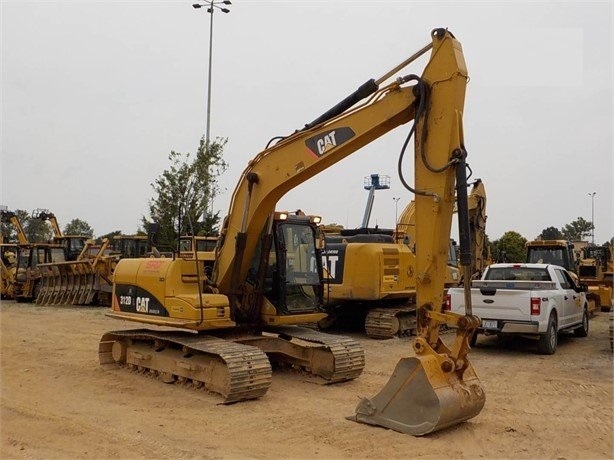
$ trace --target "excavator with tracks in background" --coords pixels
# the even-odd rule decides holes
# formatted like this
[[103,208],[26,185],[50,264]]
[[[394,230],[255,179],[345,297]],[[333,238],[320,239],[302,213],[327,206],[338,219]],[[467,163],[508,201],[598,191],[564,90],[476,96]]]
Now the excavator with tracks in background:
[[[478,279],[488,264],[487,257],[485,256],[486,246],[486,219],[487,221],[486,208],[487,198],[484,182],[478,178],[468,185],[472,185],[471,191],[468,196],[468,213],[472,246],[472,251],[473,260],[471,266],[472,279]],[[393,236],[396,242],[403,242],[413,247],[415,239],[415,202],[412,200],[403,210],[398,220]],[[456,252],[456,244],[452,239],[451,243],[449,264],[453,266],[457,266],[457,257],[452,254]],[[457,284],[461,284],[463,280],[454,280]],[[455,203],[454,213],[457,213],[457,206]]]
[[[326,247],[322,252],[323,264],[326,268],[324,300],[329,316],[317,324],[321,328],[363,326],[368,338],[385,339],[400,335],[415,334],[417,326],[416,320],[415,237],[415,201],[411,200],[404,208],[393,232],[377,233],[376,229],[369,229],[369,232],[358,233],[341,230],[326,235]],[[482,179],[475,179],[468,197],[468,207],[473,259],[470,270],[473,277],[479,276],[485,267],[484,257],[486,212],[486,192]],[[450,240],[444,289],[461,286],[463,280],[457,263],[456,242]],[[458,210],[455,204],[454,214]]]
[[[401,359],[387,386],[375,397],[360,402],[351,420],[386,427],[419,436],[465,421],[479,414],[485,402],[485,393],[468,359],[469,339],[480,322],[468,308],[465,316],[441,311],[450,231],[456,189],[460,230],[460,259],[466,273],[471,263],[466,191],[467,166],[462,127],[463,105],[468,76],[460,43],[445,29],[434,29],[429,44],[378,79],[371,80],[315,120],[287,137],[275,138],[247,164],[232,195],[229,211],[222,224],[211,280],[198,271],[198,264],[178,258],[124,259],[119,262],[114,273],[113,302],[109,317],[158,326],[170,326],[177,331],[150,328],[105,332],[99,343],[100,365],[115,366],[119,364],[158,375],[164,382],[189,381],[224,396],[224,404],[264,396],[272,380],[271,362],[299,368],[330,383],[358,378],[364,368],[364,352],[356,340],[295,326],[325,317],[322,307],[322,266],[315,250],[326,243],[316,236],[316,216],[275,211],[276,204],[286,193],[396,127],[415,120],[406,141],[415,133],[415,187],[406,186],[416,195],[416,243],[419,248],[416,259],[418,337],[414,341],[415,357]],[[384,85],[392,76],[429,51],[431,55],[421,77],[410,73]],[[449,349],[438,336],[441,323],[455,327],[455,343]],[[399,160],[400,171],[405,150],[403,146]]]

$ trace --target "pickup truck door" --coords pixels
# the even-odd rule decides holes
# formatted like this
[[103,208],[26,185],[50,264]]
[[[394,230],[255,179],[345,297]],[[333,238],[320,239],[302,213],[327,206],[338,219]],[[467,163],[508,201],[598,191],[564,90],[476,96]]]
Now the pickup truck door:
[[569,274],[565,271],[561,269],[555,269],[555,273],[563,291],[563,295],[562,310],[559,314],[559,326],[567,326],[581,321],[583,312],[581,302],[581,295],[574,290],[573,288],[575,284]]

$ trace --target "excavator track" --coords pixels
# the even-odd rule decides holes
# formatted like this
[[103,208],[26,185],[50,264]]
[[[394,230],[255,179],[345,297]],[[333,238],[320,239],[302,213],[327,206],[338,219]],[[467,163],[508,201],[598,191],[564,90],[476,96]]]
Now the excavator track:
[[292,326],[278,326],[264,329],[262,339],[266,346],[261,348],[267,353],[279,351],[272,356],[274,360],[297,367],[307,371],[318,379],[320,383],[328,384],[351,380],[361,375],[365,365],[365,359],[364,350],[359,342],[349,337],[327,334],[309,328]]
[[416,309],[414,305],[402,307],[386,307],[370,309],[367,314],[365,321],[365,329],[368,337],[378,339],[386,339],[398,336],[415,334],[416,328]]
[[270,363],[266,355],[258,348],[211,336],[177,332],[167,332],[142,329],[107,332],[103,335],[99,344],[99,359],[101,365],[122,364],[155,373],[166,383],[191,381],[197,387],[204,386],[207,390],[222,396],[224,404],[259,398],[267,392],[272,380],[272,372]]

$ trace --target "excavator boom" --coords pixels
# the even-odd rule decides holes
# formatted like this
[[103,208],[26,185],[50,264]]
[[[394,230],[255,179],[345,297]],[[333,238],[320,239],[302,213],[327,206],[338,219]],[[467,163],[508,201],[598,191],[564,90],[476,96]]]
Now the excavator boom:
[[411,87],[401,87],[396,83],[377,91],[372,97],[374,101],[313,128],[300,131],[259,154],[244,171],[232,197],[228,220],[224,224],[221,235],[222,240],[213,280],[223,293],[231,289],[231,275],[234,264],[239,263],[240,268],[238,278],[244,280],[250,260],[227,245],[235,241],[239,234],[245,240],[243,254],[252,254],[260,236],[266,220],[280,198],[292,189],[399,125],[407,122],[413,118],[415,96]]

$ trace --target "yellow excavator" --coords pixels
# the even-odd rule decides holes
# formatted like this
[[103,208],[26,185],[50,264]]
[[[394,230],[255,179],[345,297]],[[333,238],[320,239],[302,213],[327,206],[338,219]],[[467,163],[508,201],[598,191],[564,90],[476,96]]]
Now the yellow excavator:
[[[290,190],[398,126],[415,119],[407,139],[415,133],[415,185],[409,189],[416,194],[416,243],[419,249],[416,261],[418,336],[413,344],[416,357],[402,358],[389,382],[375,398],[362,400],[351,419],[359,422],[383,426],[414,435],[423,435],[464,421],[478,414],[485,403],[485,394],[468,359],[469,340],[479,321],[468,307],[466,316],[441,312],[450,232],[456,189],[459,205],[461,263],[468,274],[471,261],[467,208],[466,161],[462,124],[465,91],[468,76],[460,43],[446,29],[433,30],[430,43],[380,78],[367,81],[358,90],[300,130],[268,146],[248,163],[232,195],[229,212],[223,222],[211,280],[197,272],[198,265],[180,258],[122,259],[115,269],[111,317],[178,329],[152,329],[120,330],[104,334],[98,347],[101,365],[121,364],[158,374],[163,381],[190,380],[224,396],[224,403],[256,398],[264,395],[271,381],[271,361],[298,367],[331,383],[359,377],[364,365],[364,352],[355,340],[295,326],[322,318],[322,268],[316,251],[324,242],[316,236],[316,216],[274,211],[277,202]],[[383,83],[429,50],[431,55],[422,75],[406,74],[387,84]],[[455,327],[456,340],[449,349],[438,336],[441,323]],[[401,170],[404,147],[398,162]]]
[[[415,333],[416,327],[415,232],[415,201],[411,200],[402,211],[392,235],[374,232],[354,234],[340,230],[326,235],[326,248],[321,252],[326,273],[324,301],[330,316],[317,323],[321,328],[363,326],[368,337],[382,339]],[[480,179],[475,179],[468,197],[468,209],[473,258],[470,271],[473,277],[479,276],[485,267],[483,252],[485,240],[486,206],[486,193],[484,185]],[[450,240],[447,273],[443,288],[456,287],[463,283],[457,261],[455,241]],[[454,213],[458,210],[455,204]]]
[[[472,246],[473,261],[471,265],[472,278],[479,278],[487,265],[487,261],[484,255],[486,249],[486,219],[487,221],[486,209],[487,197],[484,183],[480,178],[473,180],[471,191],[468,196],[468,213]],[[403,210],[398,220],[393,236],[395,240],[412,246],[415,239],[415,202],[412,200]],[[452,247],[450,251],[451,255],[450,259],[451,265],[456,265],[456,257],[451,254],[457,250]],[[452,278],[450,284],[460,281]],[[454,213],[457,213],[457,207],[455,203]]]

